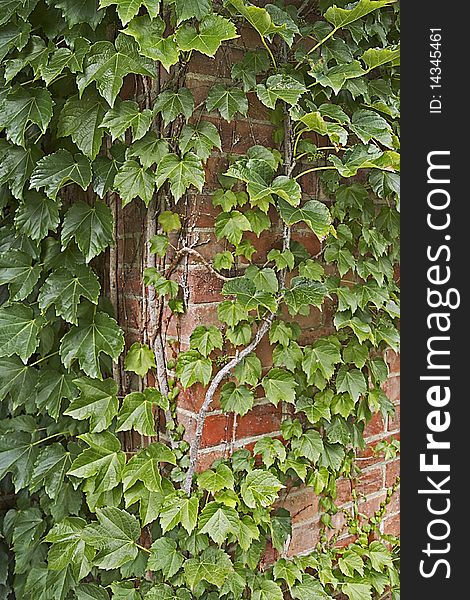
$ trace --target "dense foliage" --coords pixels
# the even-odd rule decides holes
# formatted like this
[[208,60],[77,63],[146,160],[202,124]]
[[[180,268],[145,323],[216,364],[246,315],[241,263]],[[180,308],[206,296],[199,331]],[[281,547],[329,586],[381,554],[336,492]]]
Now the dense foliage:
[[[398,254],[398,7],[389,0],[332,1],[255,5],[241,0],[82,0],[0,0],[0,129],[0,207],[3,217],[0,233],[0,478],[1,482],[0,597],[26,600],[187,599],[327,599],[340,592],[351,600],[368,600],[398,589],[396,539],[380,534],[380,522],[395,486],[375,516],[361,516],[357,494],[345,524],[357,541],[339,549],[328,534],[334,516],[337,479],[349,477],[353,488],[360,473],[355,455],[364,448],[363,429],[374,413],[390,414],[394,408],[380,387],[388,377],[385,349],[397,349],[398,293],[395,270]],[[116,363],[124,348],[124,336],[103,293],[103,257],[113,257],[115,203],[142,202],[149,207],[149,251],[144,275],[151,333],[126,353],[124,367],[141,379],[140,391],[121,390]],[[227,243],[210,264],[186,240],[176,206],[188,191],[204,187],[206,160],[222,145],[217,127],[205,117],[211,112],[228,121],[245,114],[254,95],[265,106],[275,127],[275,149],[255,145],[243,156],[233,156],[213,198],[216,236]],[[260,395],[273,404],[287,403],[281,440],[269,437],[194,475],[205,417],[218,390],[223,411],[246,415]],[[190,254],[223,280],[226,299],[218,307],[219,326],[199,326],[192,332],[190,348],[167,365],[160,323],[163,308],[184,313],[184,295],[174,274],[179,261]],[[301,485],[311,486],[320,499],[324,535],[314,554],[286,559],[292,515],[276,506],[280,492]],[[203,53],[210,61],[223,44],[232,44],[246,27],[257,31],[261,49],[247,51],[231,70],[231,81],[216,82],[198,107],[183,80],[192,56]],[[174,409],[179,390],[199,383],[207,387],[192,445],[183,440]],[[335,332],[305,346],[294,317],[322,307],[326,299],[333,303]],[[269,231],[273,213],[283,225],[283,247],[271,248],[264,266],[251,263],[255,249],[246,234]],[[304,223],[322,243],[320,252],[313,256],[289,234],[295,224]],[[158,440],[134,453],[126,452],[122,433],[132,430]],[[255,349],[265,335],[273,346],[273,367],[264,373]],[[315,177],[329,202],[303,192]],[[134,99],[123,99],[124,78],[134,81]],[[155,413],[166,414],[167,433],[157,433]],[[273,565],[263,560],[267,543],[279,552]],[[380,449],[394,457],[397,445],[384,443]],[[156,386],[149,385],[149,373],[155,373]]]

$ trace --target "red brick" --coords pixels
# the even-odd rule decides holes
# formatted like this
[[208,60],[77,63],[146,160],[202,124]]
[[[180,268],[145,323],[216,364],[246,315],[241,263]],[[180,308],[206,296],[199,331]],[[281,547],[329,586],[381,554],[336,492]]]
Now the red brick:
[[284,508],[290,512],[293,524],[294,524],[311,520],[318,516],[318,496],[316,496],[312,488],[304,486],[298,488],[293,488],[282,496],[277,504],[277,506]]
[[213,450],[209,452],[199,453],[197,464],[197,472],[201,472],[211,467],[213,463],[217,460],[221,458],[226,458],[229,454],[229,450],[228,448],[225,450]]
[[140,330],[142,323],[142,307],[140,299],[125,297],[121,299],[120,306],[121,308],[119,321],[122,326]]
[[367,495],[380,491],[383,487],[384,483],[384,471],[382,466],[378,466],[380,467],[375,467],[360,474],[359,481],[356,487],[358,493],[361,493]]
[[383,384],[383,389],[387,396],[392,402],[396,402],[400,397],[400,378],[396,376],[390,378]]
[[385,431],[385,424],[381,413],[375,413],[367,425],[364,431],[364,438],[376,436]]
[[351,483],[349,479],[341,479],[337,481],[336,490],[337,495],[335,501],[338,506],[348,503],[352,500],[352,496]]
[[384,520],[384,533],[386,534],[398,536],[400,533],[400,515],[396,515]]
[[236,440],[267,434],[279,430],[282,417],[282,410],[280,404],[277,408],[271,404],[263,404],[259,405],[255,405],[253,409],[245,415],[237,419],[236,436]]
[[400,460],[398,459],[391,462],[386,465],[386,474],[385,483],[386,487],[391,487],[394,483],[396,479],[400,474]]
[[388,362],[390,374],[399,374],[400,372],[400,355],[394,352],[393,350],[389,349],[386,354],[387,364]]
[[301,554],[305,554],[310,551],[313,551],[320,539],[320,533],[321,525],[319,521],[311,521],[313,522],[301,523],[297,527],[293,527],[292,534],[292,538],[288,550],[288,556],[291,557]]
[[386,496],[385,492],[371,498],[369,498],[364,501],[358,503],[359,507],[359,511],[364,514],[368,517],[370,517],[380,508],[380,504],[384,501]]
[[[208,414],[205,421],[201,446],[201,448],[207,448],[230,442],[231,441],[233,426],[233,414]],[[184,425],[186,429],[185,434],[185,439],[191,441],[194,437],[197,415],[186,412],[178,411],[178,422]]]
[[391,416],[389,416],[388,423],[388,431],[394,431],[399,429],[400,427],[400,404],[395,404],[395,414]]
[[195,304],[215,302],[221,302],[224,298],[221,293],[223,282],[216,276],[212,273],[208,271],[206,267],[192,266],[189,270],[187,280],[187,284],[190,291],[190,301]]

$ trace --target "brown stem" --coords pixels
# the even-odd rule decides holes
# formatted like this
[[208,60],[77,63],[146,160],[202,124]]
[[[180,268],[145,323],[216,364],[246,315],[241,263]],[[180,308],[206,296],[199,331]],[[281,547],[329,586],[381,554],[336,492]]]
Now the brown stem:
[[196,469],[198,455],[202,439],[203,430],[206,417],[209,408],[213,400],[215,392],[222,381],[245,357],[255,350],[265,335],[269,330],[275,317],[275,313],[271,313],[261,325],[251,343],[242,350],[220,370],[216,374],[206,392],[204,401],[198,414],[196,428],[195,436],[190,448],[190,461],[183,488],[185,492],[189,495],[191,491],[192,480]]
[[198,260],[211,272],[219,279],[225,282],[232,280],[233,278],[224,276],[214,269],[212,265],[196,250],[188,246],[184,246],[177,251],[174,262],[169,268],[165,274],[165,277],[168,278],[172,274],[176,267],[182,257],[189,254],[194,257]]

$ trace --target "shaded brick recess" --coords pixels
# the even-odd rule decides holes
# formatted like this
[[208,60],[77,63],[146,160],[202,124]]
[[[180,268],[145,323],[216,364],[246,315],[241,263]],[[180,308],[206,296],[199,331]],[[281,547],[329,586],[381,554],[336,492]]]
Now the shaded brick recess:
[[[220,210],[212,207],[211,195],[219,186],[216,175],[226,169],[228,154],[243,154],[251,145],[260,144],[273,147],[273,127],[268,119],[266,111],[253,94],[249,93],[250,109],[247,118],[239,117],[229,123],[212,114],[201,113],[202,117],[217,124],[222,140],[222,150],[213,153],[206,164],[206,184],[202,193],[190,193],[179,201],[177,208],[182,217],[187,244],[198,240],[198,251],[209,260],[215,253],[226,249],[222,241],[217,241],[214,232],[214,219]],[[144,237],[146,209],[140,201],[135,201],[123,209],[117,208],[117,272],[119,292],[118,304],[119,322],[125,331],[127,344],[145,339],[146,321],[143,317],[142,289],[142,270],[144,266]],[[252,411],[243,417],[222,413],[216,399],[206,421],[198,469],[207,468],[214,460],[242,447],[252,448],[257,440],[267,435],[279,435],[284,410],[282,406],[276,408],[261,398]],[[399,437],[400,376],[398,356],[389,350],[387,357],[391,375],[383,388],[397,409],[396,417],[383,420],[380,415],[375,415],[366,430],[367,447],[358,460],[364,471],[358,489],[365,497],[360,506],[362,512],[371,515],[385,498],[386,488],[391,486],[399,472],[399,460],[383,461],[374,456],[372,449],[380,440]],[[221,299],[221,282],[196,260],[189,258],[178,267],[172,277],[184,286],[187,309],[185,314],[177,317],[166,313],[163,320],[169,356],[188,347],[190,333],[199,324],[218,324],[216,309]],[[199,56],[193,58],[186,74],[185,84],[193,93],[196,106],[202,102],[213,83],[228,80],[231,65],[243,56],[243,52],[259,43],[250,29],[231,45],[224,45],[214,60]],[[293,535],[289,550],[290,556],[312,550],[318,540],[320,526],[317,499],[311,488],[302,487],[291,490],[279,502],[293,514]],[[308,317],[295,317],[302,328],[302,343],[309,343],[334,330],[332,323],[332,306],[327,302],[321,311],[313,309]],[[186,426],[186,436],[189,441],[194,431],[197,413],[204,396],[204,389],[199,384],[180,394],[177,409],[179,422]],[[257,251],[252,260],[262,265],[270,248],[282,246],[282,227],[271,213],[272,229],[258,237],[249,236]],[[397,494],[389,506],[383,526],[385,532],[397,534],[399,529],[399,500]],[[318,239],[308,230],[296,226],[291,237],[301,242],[314,254],[320,250]],[[314,175],[310,173],[301,182],[306,198],[313,196],[325,200]],[[339,481],[337,503],[346,507],[352,499],[349,481]],[[272,350],[266,338],[259,346],[258,354],[265,368],[271,366]],[[242,271],[246,262],[238,257],[233,273]],[[345,522],[339,512],[334,519],[335,526],[340,529]],[[123,384],[125,389],[133,384],[129,377]],[[340,537],[340,542],[347,543],[346,533]],[[145,442],[135,438],[135,446]]]

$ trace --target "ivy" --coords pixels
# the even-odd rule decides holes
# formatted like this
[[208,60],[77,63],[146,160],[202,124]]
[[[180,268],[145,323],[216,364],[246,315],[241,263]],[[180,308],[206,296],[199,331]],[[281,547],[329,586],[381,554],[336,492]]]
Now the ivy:
[[[194,0],[11,1],[1,3],[0,32],[0,369],[0,486],[6,497],[0,513],[0,596],[40,600],[178,599],[326,599],[342,594],[351,600],[399,597],[397,538],[382,533],[381,522],[399,482],[394,483],[375,514],[362,515],[358,453],[365,449],[364,428],[375,413],[392,414],[394,407],[381,388],[389,375],[384,352],[398,349],[399,294],[394,270],[398,261],[399,209],[399,9],[391,0],[303,4]],[[140,206],[147,216],[142,273],[147,329],[126,351],[116,309],[116,213],[128,204]],[[216,404],[221,411],[242,417],[261,404],[277,405],[284,412],[280,430],[196,473],[207,414]],[[221,283],[222,300],[211,323],[199,323],[190,333],[184,351],[171,344],[163,321],[187,312],[187,290],[176,269],[188,258]],[[318,546],[309,555],[288,558],[293,516],[279,502],[300,486],[308,486],[317,497],[322,527]],[[226,122],[256,119],[260,105],[274,127],[272,148],[255,143],[241,154],[222,147]],[[192,239],[185,207],[210,189],[218,251],[210,260],[201,248],[206,240]],[[260,41],[197,93],[188,76],[193,59],[215,65],[249,30]],[[181,392],[201,399],[190,443],[175,409]],[[299,319],[319,310],[333,315],[331,327],[305,339]],[[354,493],[350,509],[336,507],[339,479],[348,480]],[[278,237],[261,260],[254,241],[269,231]],[[382,440],[374,449],[388,460],[396,458],[399,442]],[[263,365],[256,352],[263,341],[272,348],[272,365]],[[332,517],[341,510],[346,526],[335,532]],[[342,534],[354,540],[344,546],[336,543]],[[278,554],[267,565],[268,545]]]

